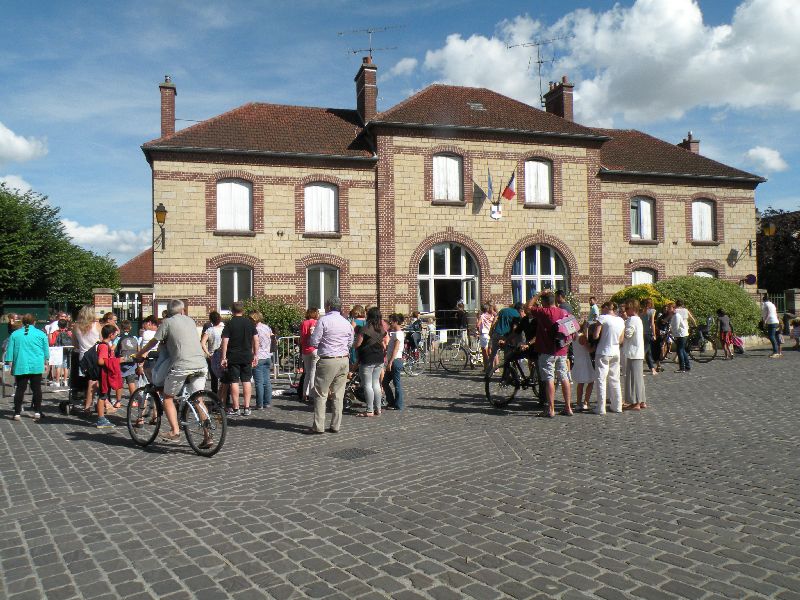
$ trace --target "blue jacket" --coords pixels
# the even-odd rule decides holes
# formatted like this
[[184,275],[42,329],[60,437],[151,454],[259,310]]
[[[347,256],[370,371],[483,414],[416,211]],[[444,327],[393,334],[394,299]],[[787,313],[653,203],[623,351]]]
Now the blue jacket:
[[49,359],[49,344],[46,334],[32,325],[23,327],[13,332],[10,337],[6,351],[5,362],[12,362],[12,375],[44,374],[45,364]]

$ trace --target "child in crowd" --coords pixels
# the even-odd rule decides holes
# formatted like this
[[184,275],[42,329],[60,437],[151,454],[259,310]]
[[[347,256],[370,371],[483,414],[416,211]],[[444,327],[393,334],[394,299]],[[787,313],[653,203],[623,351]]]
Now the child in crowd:
[[123,320],[120,324],[121,333],[116,344],[115,354],[119,359],[122,378],[127,385],[129,391],[129,395],[133,395],[136,388],[138,379],[137,370],[137,364],[131,357],[139,351],[139,344],[137,339],[132,333],[132,323],[128,320]]
[[68,383],[69,355],[73,345],[72,336],[67,319],[63,318],[58,320],[57,327],[50,335],[49,344],[52,347],[60,347],[64,348],[62,362],[57,365],[51,365],[54,371],[55,377],[55,387],[66,387]]
[[794,350],[800,350],[800,318],[796,318],[791,321],[792,328],[791,329],[791,337],[795,342]]
[[[402,357],[405,338],[405,334],[402,330],[404,316],[398,313],[389,316],[389,341],[386,354],[386,368],[383,380],[383,385],[389,409],[404,410],[404,396],[401,376],[404,367]],[[391,389],[394,383],[394,390]]]
[[573,383],[577,384],[576,403],[578,411],[588,411],[595,378],[595,369],[591,353],[593,349],[591,345],[589,329],[590,331],[590,326],[589,321],[584,321],[577,339],[577,343],[573,343],[574,361],[572,372]]
[[121,404],[122,382],[119,359],[115,354],[113,348],[118,330],[115,324],[105,324],[100,332],[102,340],[97,346],[98,365],[100,369],[100,396],[97,402],[97,411],[98,419],[96,424],[97,428],[112,428],[113,424],[105,416],[107,410],[106,401],[110,396],[110,391],[114,390],[116,394],[116,401],[112,406],[115,411]]

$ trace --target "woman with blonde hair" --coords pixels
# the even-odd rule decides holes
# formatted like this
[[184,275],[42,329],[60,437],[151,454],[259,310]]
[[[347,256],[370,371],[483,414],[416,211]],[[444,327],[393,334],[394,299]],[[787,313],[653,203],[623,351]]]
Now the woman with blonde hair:
[[[73,352],[73,361],[75,358],[79,362],[86,352],[100,341],[101,337],[101,327],[98,319],[96,315],[94,306],[90,305],[84,305],[80,310],[73,326],[73,338],[75,342],[75,347],[77,351],[77,358],[74,351]],[[93,405],[93,393],[98,384],[98,380],[87,380],[86,397],[84,403],[84,410],[91,413]]]

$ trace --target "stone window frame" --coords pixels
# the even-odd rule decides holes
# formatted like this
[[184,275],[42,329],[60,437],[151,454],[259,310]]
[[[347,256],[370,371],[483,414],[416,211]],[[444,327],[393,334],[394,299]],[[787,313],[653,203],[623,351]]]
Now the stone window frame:
[[624,285],[631,285],[633,271],[645,269],[654,271],[656,276],[654,283],[662,280],[666,278],[666,270],[663,262],[650,259],[641,259],[630,262],[625,265],[625,279],[627,283]]
[[[632,245],[658,245],[664,243],[665,226],[664,225],[664,201],[652,190],[642,189],[629,192],[624,198],[623,213],[626,217],[623,224],[624,241]],[[631,233],[630,210],[630,205],[633,198],[642,197],[653,201],[653,220],[652,225],[654,234],[652,239],[644,239],[632,238]]]
[[[343,235],[350,235],[349,224],[349,184],[340,178],[326,174],[314,174],[303,177],[294,187],[295,203],[295,233],[300,234],[303,238],[316,239],[340,239]],[[336,186],[337,190],[338,214],[338,232],[305,232],[305,188],[315,183],[324,183]]]
[[335,267],[338,271],[338,294],[343,303],[351,297],[350,286],[349,261],[341,256],[329,254],[315,253],[304,256],[295,261],[295,274],[302,286],[301,294],[300,295],[303,306],[308,307],[308,278],[307,280],[308,269],[317,266],[328,266]]
[[214,304],[215,310],[220,310],[219,283],[218,271],[222,267],[234,265],[248,267],[252,270],[252,277],[251,286],[253,297],[263,293],[265,286],[265,278],[263,261],[255,256],[241,253],[228,253],[214,256],[206,259],[206,295]]
[[[528,209],[551,210],[563,205],[562,173],[563,158],[549,152],[537,151],[524,154],[517,162],[516,168],[517,178],[517,200],[523,208]],[[539,204],[527,202],[526,193],[527,194],[525,171],[525,162],[533,161],[546,162],[550,163],[550,171],[551,179],[550,183],[551,191],[551,202],[548,204]],[[507,182],[502,182],[503,188]]]
[[[425,201],[432,206],[444,206],[459,207],[473,203],[473,188],[472,184],[473,174],[473,166],[471,156],[465,149],[452,145],[439,145],[426,151],[423,157],[424,163],[424,187]],[[451,155],[458,156],[462,161],[462,200],[457,202],[442,200],[436,200],[433,195],[433,157],[437,155]]]

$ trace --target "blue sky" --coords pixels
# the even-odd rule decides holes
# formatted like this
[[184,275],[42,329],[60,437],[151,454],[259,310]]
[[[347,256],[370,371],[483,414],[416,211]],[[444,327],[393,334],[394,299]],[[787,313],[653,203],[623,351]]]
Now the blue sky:
[[159,135],[159,83],[168,72],[178,88],[176,117],[200,121],[250,101],[350,108],[355,106],[353,78],[361,59],[347,50],[367,47],[366,35],[337,33],[369,27],[402,26],[374,35],[374,47],[397,46],[374,54],[379,70],[379,111],[433,82],[489,87],[536,106],[539,85],[530,49],[506,46],[541,39],[566,38],[542,48],[545,56],[556,60],[545,65],[545,81],[567,74],[576,85],[576,120],[585,124],[640,129],[677,144],[690,129],[701,142],[701,154],[769,178],[757,191],[757,206],[800,210],[797,168],[800,158],[800,3],[795,0],[640,0],[526,1],[438,0],[411,2],[330,0],[194,2],[141,1],[136,3],[29,1],[5,2],[0,32],[0,177],[14,187],[35,189],[60,208],[67,230],[77,243],[123,262],[145,248],[150,238],[150,171],[139,146]]

